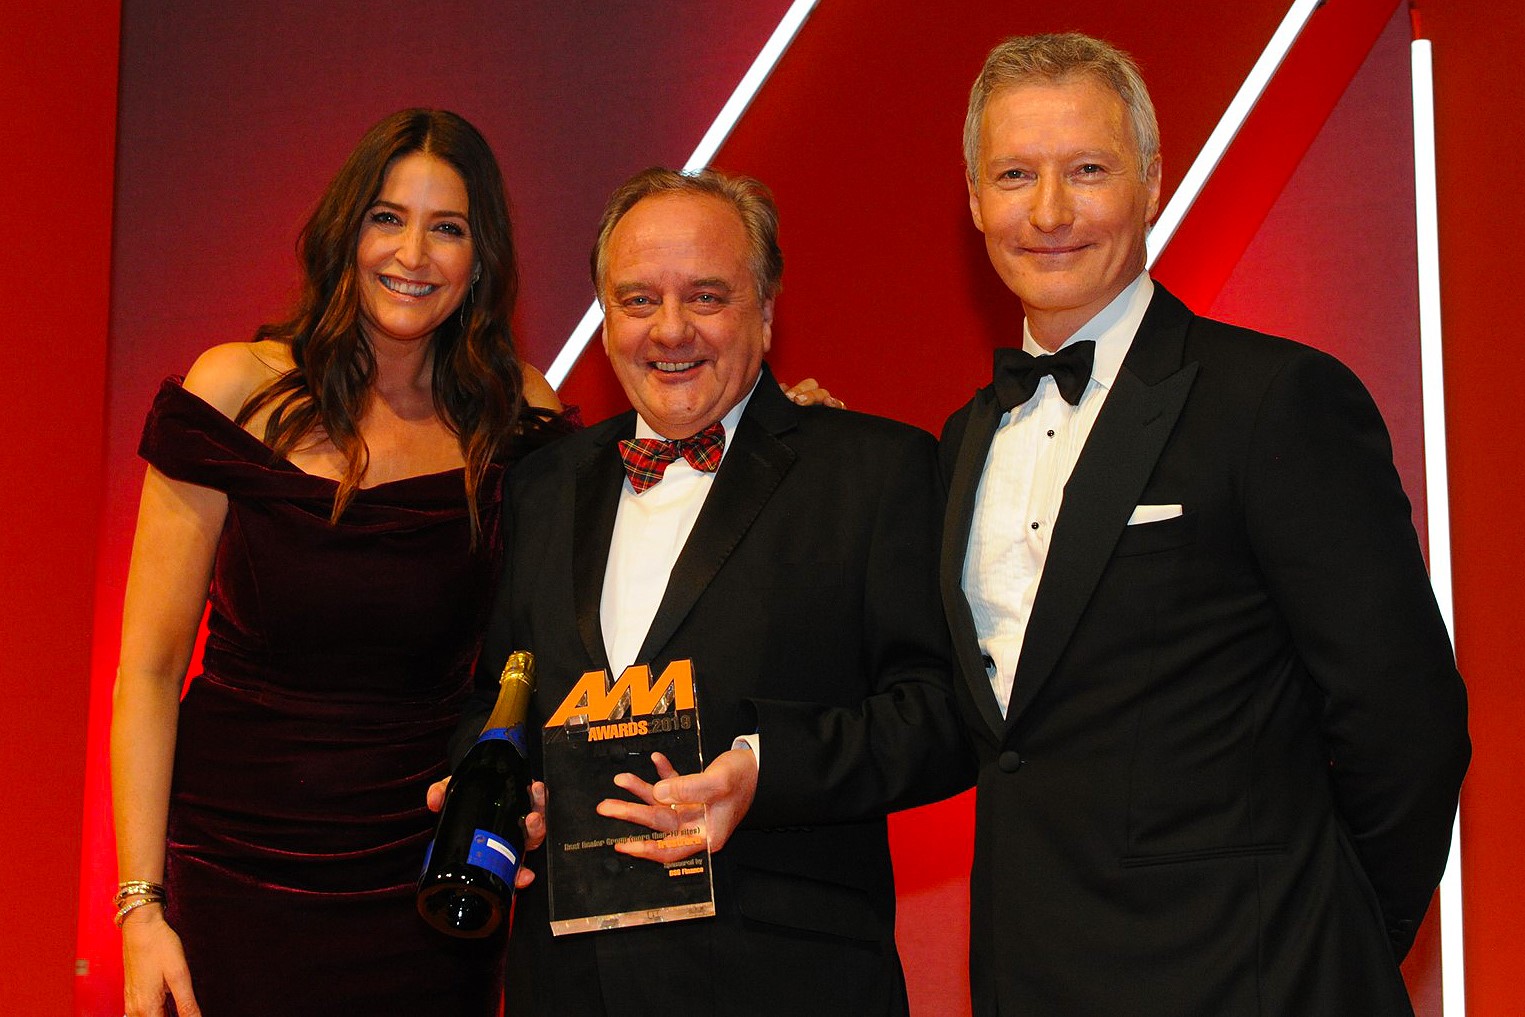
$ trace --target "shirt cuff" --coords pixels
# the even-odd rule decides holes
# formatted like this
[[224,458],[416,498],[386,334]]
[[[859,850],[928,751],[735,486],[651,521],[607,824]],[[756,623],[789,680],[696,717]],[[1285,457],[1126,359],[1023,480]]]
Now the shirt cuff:
[[746,748],[753,752],[757,766],[760,773],[760,734],[754,733],[735,736],[731,748],[736,749]]

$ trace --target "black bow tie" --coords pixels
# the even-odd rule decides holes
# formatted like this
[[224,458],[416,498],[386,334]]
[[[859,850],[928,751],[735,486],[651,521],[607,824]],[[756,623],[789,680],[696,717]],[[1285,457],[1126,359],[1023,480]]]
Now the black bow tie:
[[1042,375],[1052,376],[1063,398],[1073,406],[1078,405],[1091,375],[1096,343],[1088,340],[1071,344],[1054,353],[1035,356],[1019,348],[1000,348],[995,351],[994,386],[997,399],[1003,410],[1009,410],[1028,401],[1035,392]]

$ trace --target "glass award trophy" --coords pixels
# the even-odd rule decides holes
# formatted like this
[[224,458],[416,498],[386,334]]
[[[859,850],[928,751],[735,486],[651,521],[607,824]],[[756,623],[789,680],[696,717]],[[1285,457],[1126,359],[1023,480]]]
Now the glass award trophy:
[[[613,784],[614,776],[625,771],[656,782],[651,753],[662,752],[679,773],[698,773],[704,766],[691,660],[671,661],[654,681],[647,665],[628,667],[611,686],[604,670],[585,673],[546,723],[543,733],[544,780],[547,786],[547,872],[551,927],[554,936],[710,916],[715,913],[711,866],[703,805],[678,806],[679,826],[673,833],[664,833],[596,814],[597,802],[625,793]],[[662,840],[673,846],[701,845],[699,852],[669,865],[616,852],[615,843],[636,839]]]

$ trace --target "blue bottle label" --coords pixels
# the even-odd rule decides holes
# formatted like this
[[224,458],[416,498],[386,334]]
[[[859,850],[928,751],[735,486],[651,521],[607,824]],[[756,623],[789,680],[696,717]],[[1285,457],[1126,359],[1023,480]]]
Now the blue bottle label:
[[508,728],[492,728],[484,730],[476,741],[480,742],[490,740],[508,740],[523,758],[528,758],[526,738],[523,724],[518,724]]
[[476,829],[467,860],[469,864],[492,871],[512,887],[520,859],[511,845],[489,831]]

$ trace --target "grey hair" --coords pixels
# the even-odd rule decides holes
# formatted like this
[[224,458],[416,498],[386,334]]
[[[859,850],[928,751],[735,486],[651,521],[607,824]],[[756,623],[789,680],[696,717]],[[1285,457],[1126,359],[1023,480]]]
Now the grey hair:
[[1136,63],[1129,55],[1106,42],[1083,34],[1074,32],[1010,37],[991,50],[971,89],[963,136],[966,172],[971,182],[975,182],[983,115],[990,96],[1004,88],[1035,82],[1055,82],[1079,76],[1088,76],[1115,92],[1125,105],[1140,158],[1139,175],[1146,181],[1160,150],[1159,130],[1155,110]]
[[601,303],[607,266],[607,248],[613,232],[619,222],[638,202],[653,195],[673,193],[709,196],[725,201],[738,213],[748,239],[748,261],[760,300],[765,302],[777,296],[781,289],[783,257],[777,241],[779,218],[777,208],[767,188],[752,177],[727,175],[711,169],[685,173],[653,166],[635,175],[614,191],[603,212],[590,262],[593,283]]

